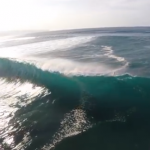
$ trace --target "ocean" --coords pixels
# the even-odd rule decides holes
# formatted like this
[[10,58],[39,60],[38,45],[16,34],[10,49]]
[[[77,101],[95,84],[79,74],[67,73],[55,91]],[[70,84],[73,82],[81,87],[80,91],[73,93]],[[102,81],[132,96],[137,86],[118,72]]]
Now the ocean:
[[84,29],[57,31],[32,31],[24,33],[9,33],[0,36],[0,150],[150,150],[150,27],[123,27],[121,28],[106,28]]

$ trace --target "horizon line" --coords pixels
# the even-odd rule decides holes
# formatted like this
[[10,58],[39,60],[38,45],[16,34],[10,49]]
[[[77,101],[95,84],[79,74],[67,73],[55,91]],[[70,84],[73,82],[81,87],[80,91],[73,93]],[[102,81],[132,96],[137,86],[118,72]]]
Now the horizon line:
[[51,32],[64,31],[77,30],[81,30],[96,29],[106,29],[121,28],[150,28],[150,26],[146,26],[142,25],[143,26],[114,26],[110,27],[112,26],[108,27],[109,26],[101,27],[90,27],[76,28],[61,29],[53,29],[55,30],[51,29],[53,30],[47,29],[26,29],[12,30],[6,30],[0,31],[0,33],[16,32],[33,32],[31,31],[36,32],[34,31],[42,32],[46,31]]

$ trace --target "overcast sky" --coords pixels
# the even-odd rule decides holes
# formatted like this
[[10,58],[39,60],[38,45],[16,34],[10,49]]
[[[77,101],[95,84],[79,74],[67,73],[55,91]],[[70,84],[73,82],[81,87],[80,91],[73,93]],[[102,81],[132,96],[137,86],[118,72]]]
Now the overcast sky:
[[30,29],[39,30],[58,30],[62,29],[81,28],[103,27],[122,26],[150,26],[150,0],[0,0],[0,31],[5,30],[32,30]]

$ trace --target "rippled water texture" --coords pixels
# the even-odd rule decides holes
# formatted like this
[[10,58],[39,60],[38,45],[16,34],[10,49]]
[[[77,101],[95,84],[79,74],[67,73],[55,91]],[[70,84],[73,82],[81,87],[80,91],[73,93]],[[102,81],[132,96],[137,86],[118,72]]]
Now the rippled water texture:
[[19,33],[0,36],[0,149],[9,150],[50,150],[54,149],[59,150],[144,150],[150,150],[150,91],[150,28],[104,28],[100,29],[72,30],[66,31],[45,32]]

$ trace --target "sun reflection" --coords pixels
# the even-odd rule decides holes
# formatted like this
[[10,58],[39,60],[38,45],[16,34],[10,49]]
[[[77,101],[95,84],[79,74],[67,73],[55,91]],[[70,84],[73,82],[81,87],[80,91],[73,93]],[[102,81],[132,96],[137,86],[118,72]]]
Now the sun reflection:
[[[19,124],[20,127],[20,123],[19,122],[14,124],[14,126],[9,126],[9,122],[13,117],[17,109],[30,103],[37,97],[42,94],[42,93],[47,94],[48,92],[45,88],[34,85],[32,83],[26,82],[22,83],[18,80],[11,82],[8,83],[6,80],[1,78],[0,81],[0,103],[0,140],[4,138],[3,143],[13,146],[14,139],[15,129]],[[1,146],[1,142],[0,144]]]
[[64,118],[61,122],[61,124],[60,128],[53,137],[53,139],[51,143],[51,144],[47,145],[46,144],[43,148],[43,150],[51,149],[52,148],[62,140],[67,137],[73,136],[81,133],[84,132],[93,126],[91,122],[88,119],[85,112],[83,111],[85,110],[79,109],[75,109],[70,112],[66,114],[65,114]]

